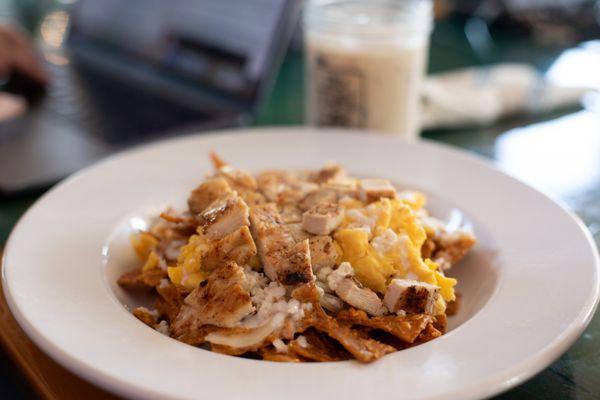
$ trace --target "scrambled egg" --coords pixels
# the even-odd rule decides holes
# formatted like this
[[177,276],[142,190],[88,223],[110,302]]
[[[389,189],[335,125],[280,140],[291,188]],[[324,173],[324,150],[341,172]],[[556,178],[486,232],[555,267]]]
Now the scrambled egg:
[[[446,302],[455,300],[454,288],[457,280],[445,276],[436,263],[429,259],[422,259],[421,248],[426,239],[426,233],[416,213],[425,205],[426,199],[421,192],[408,192],[395,199],[383,198],[366,206],[359,200],[348,198],[343,199],[340,203],[346,210],[346,216],[340,227],[334,235],[335,242],[340,246],[342,253],[341,262],[350,262],[357,278],[364,286],[383,294],[392,277],[414,279],[440,287],[441,299],[436,309],[443,312]],[[181,248],[176,266],[168,267],[168,276],[172,282],[191,290],[207,277],[202,268],[202,256],[208,245],[206,239],[201,235],[192,235],[187,244]],[[159,259],[152,250],[154,244],[152,235],[141,236],[133,246],[140,256],[144,255],[146,262],[144,269],[155,267]],[[257,264],[259,260],[255,257],[253,264]]]
[[176,266],[167,268],[168,275],[171,281],[177,285],[181,285],[190,291],[197,286],[200,282],[206,278],[206,273],[202,269],[202,254],[204,254],[207,244],[205,238],[200,235],[192,235],[186,245],[181,248],[178,258]]
[[[347,199],[342,203],[346,209],[346,216],[339,230],[335,233],[334,238],[343,251],[342,261],[349,262],[353,267],[357,278],[363,285],[383,294],[391,277],[397,277],[417,280],[439,286],[442,300],[447,302],[455,299],[454,288],[456,280],[444,276],[436,263],[421,256],[421,248],[426,239],[426,233],[416,213],[424,206],[426,199],[423,194],[410,191],[410,195],[400,196],[396,199],[383,198],[367,206],[355,199]],[[439,304],[438,309],[445,308],[445,304]]]

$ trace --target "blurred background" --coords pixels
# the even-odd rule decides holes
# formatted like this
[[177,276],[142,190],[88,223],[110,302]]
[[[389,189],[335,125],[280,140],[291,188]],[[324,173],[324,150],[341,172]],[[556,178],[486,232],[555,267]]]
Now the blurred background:
[[[59,179],[117,150],[165,136],[226,127],[304,124],[305,66],[301,0],[0,0],[0,247],[17,220],[32,202]],[[450,144],[487,157],[505,170],[571,207],[582,219],[600,244],[600,101],[600,0],[436,0],[434,4],[435,24],[431,35],[426,78],[420,100],[423,116],[421,137]],[[600,323],[596,317],[587,332],[567,354],[533,380],[501,397],[505,398],[595,398],[600,391],[597,374],[600,369]],[[34,391],[8,355],[1,355],[0,391],[12,398],[29,398]],[[37,56],[28,50],[31,43],[37,50]]]

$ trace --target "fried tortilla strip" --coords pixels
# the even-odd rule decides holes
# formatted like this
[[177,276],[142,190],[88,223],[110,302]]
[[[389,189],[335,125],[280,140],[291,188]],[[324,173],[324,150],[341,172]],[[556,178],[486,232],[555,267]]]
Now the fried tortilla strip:
[[446,314],[440,314],[442,315],[435,316],[434,319],[433,324],[434,328],[435,328],[442,333],[442,334],[446,332],[447,328],[447,318]]
[[373,317],[369,317],[364,311],[351,308],[350,309],[341,311],[336,317],[339,321],[353,325],[357,325],[364,326],[375,329],[379,329],[389,333],[405,342],[410,343],[414,342],[417,338],[433,320],[431,316],[423,314],[408,315],[406,316],[390,315]]
[[442,332],[435,328],[433,323],[429,323],[426,327],[419,335],[413,344],[415,345],[424,343],[442,336]]
[[258,186],[255,178],[247,171],[233,167],[226,162],[215,153],[211,152],[210,156],[216,171],[216,177],[224,179],[231,189],[235,190],[242,199],[250,206],[264,204],[266,200],[262,193],[258,192]]
[[206,325],[201,327],[187,331],[183,334],[175,338],[178,340],[187,344],[194,346],[200,346],[206,343],[205,339],[207,335],[219,328],[212,326]]
[[338,324],[337,328],[331,329],[326,333],[332,338],[336,340],[360,362],[371,362],[397,350],[393,347],[369,338],[364,337],[361,333],[347,325]]
[[166,272],[160,268],[152,268],[145,271],[138,269],[125,273],[118,279],[117,283],[125,289],[136,290],[149,290],[157,286],[161,281],[161,280],[167,276]]
[[360,362],[371,362],[376,360],[389,353],[396,351],[394,347],[379,342],[373,339],[364,336],[360,331],[353,329],[350,324],[338,323],[334,318],[330,317],[316,304],[314,328],[326,334],[337,341]]
[[269,361],[280,362],[301,362],[305,361],[297,355],[292,353],[283,353],[277,352],[271,345],[270,347],[266,347],[259,350],[259,354],[261,355],[263,360]]
[[449,233],[442,229],[436,232],[432,232],[428,231],[428,236],[424,246],[424,258],[430,258],[441,266],[442,270],[447,270],[464,258],[464,257],[476,243],[476,239],[470,232],[460,229],[454,232]]
[[229,234],[218,240],[207,243],[209,248],[203,256],[202,261],[202,266],[205,271],[211,271],[221,266],[230,262],[234,262],[239,265],[245,265],[251,257],[257,254],[257,250],[248,227],[243,225],[240,229]]
[[173,323],[172,330],[178,337],[187,331],[197,329],[204,325],[212,325],[220,327],[232,327],[255,309],[252,303],[249,292],[245,288],[249,286],[243,269],[235,263],[230,263],[215,270],[186,297],[179,314]]
[[159,312],[163,316],[170,322],[174,321],[178,314],[184,302],[185,294],[172,283],[165,283],[157,286],[156,289],[158,297],[155,303],[155,307]]
[[216,177],[207,180],[201,184],[191,192],[188,202],[189,210],[196,215],[202,212],[212,203],[218,199],[228,195],[233,191],[225,178]]
[[135,317],[142,322],[153,329],[155,329],[157,325],[157,319],[155,315],[151,311],[145,307],[137,307],[131,312]]
[[347,360],[352,358],[351,354],[346,351],[339,343],[331,339],[326,335],[312,329],[310,329],[296,339],[289,342],[288,346],[290,351],[306,359],[314,361],[336,361]]
[[446,315],[451,316],[456,314],[457,313],[460,306],[461,294],[457,292],[455,294],[455,300],[447,303],[446,311]]

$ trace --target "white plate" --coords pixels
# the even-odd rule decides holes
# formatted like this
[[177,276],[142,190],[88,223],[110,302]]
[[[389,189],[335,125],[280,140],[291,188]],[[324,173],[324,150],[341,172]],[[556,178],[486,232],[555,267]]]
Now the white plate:
[[[41,198],[18,223],[7,243],[3,269],[3,287],[15,317],[35,343],[65,367],[94,383],[124,396],[140,398],[170,398],[321,399],[410,398],[450,400],[486,397],[515,386],[547,366],[571,345],[590,321],[599,298],[598,255],[587,229],[573,215],[543,195],[474,157],[441,145],[424,142],[409,145],[396,137],[293,129],[274,129],[187,137],[146,146],[116,156],[71,177]],[[168,204],[182,205],[188,193],[211,168],[206,155],[212,148],[238,167],[250,169],[315,167],[335,159],[355,174],[387,177],[402,186],[421,189],[430,194],[432,211],[445,218],[455,207],[462,211],[480,239],[472,254],[454,270],[464,297],[460,314],[451,321],[452,330],[441,338],[407,350],[395,353],[367,366],[354,362],[292,364],[267,362],[225,356],[182,344],[142,325],[122,305],[134,301],[113,284],[117,275],[129,267],[131,254],[126,237],[132,229],[147,222],[147,216]]]

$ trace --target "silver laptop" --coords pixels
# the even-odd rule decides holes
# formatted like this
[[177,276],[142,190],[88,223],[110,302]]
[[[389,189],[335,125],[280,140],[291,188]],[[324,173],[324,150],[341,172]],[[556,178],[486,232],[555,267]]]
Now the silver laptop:
[[31,106],[24,116],[0,123],[0,194],[9,195],[44,187],[116,150],[164,136],[249,123],[257,111],[287,47],[299,13],[299,2],[291,0],[120,0],[81,0],[68,12],[54,12],[47,15],[41,26],[39,39],[52,80],[46,89],[39,88],[16,73],[0,89],[26,95]]

